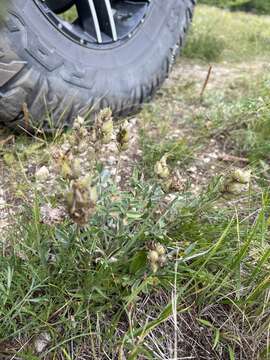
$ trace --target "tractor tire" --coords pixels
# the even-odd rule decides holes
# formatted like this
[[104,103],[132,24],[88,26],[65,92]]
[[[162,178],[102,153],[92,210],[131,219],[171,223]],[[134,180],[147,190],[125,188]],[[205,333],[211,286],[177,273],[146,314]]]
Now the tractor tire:
[[0,25],[0,122],[13,129],[38,129],[51,132],[57,129],[71,127],[77,115],[87,116],[109,106],[115,116],[127,115],[138,110],[142,103],[150,99],[168,76],[176,57],[183,46],[188,27],[192,19],[195,0],[151,0],[147,15],[132,35],[109,44],[97,44],[90,46],[75,41],[45,16],[37,4],[38,0],[10,0],[7,13]]

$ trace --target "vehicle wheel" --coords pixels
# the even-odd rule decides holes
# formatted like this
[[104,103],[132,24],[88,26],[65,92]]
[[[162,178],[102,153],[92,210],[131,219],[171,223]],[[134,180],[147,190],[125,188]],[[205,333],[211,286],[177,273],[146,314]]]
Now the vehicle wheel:
[[[144,101],[148,100],[167,77],[175,58],[182,46],[192,16],[195,0],[40,0],[10,0],[9,11],[0,30],[0,121],[10,127],[31,128],[41,128],[48,132],[60,127],[70,127],[78,113],[83,115],[109,106],[115,115],[123,115],[136,111]],[[67,9],[73,18],[68,20],[65,16]]]

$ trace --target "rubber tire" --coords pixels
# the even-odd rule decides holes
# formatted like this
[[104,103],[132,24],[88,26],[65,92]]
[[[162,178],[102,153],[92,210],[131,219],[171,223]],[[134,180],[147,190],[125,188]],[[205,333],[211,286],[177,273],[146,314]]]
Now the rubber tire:
[[48,132],[60,127],[70,127],[78,114],[85,115],[90,109],[94,112],[105,107],[110,107],[115,115],[124,115],[136,111],[144,101],[149,100],[167,77],[177,54],[183,45],[187,30],[192,18],[195,0],[154,0],[152,9],[145,20],[133,37],[126,41],[110,48],[89,49],[78,44],[69,39],[53,26],[44,16],[33,0],[10,0],[9,10],[4,22],[0,29],[0,122],[11,128],[41,128]]

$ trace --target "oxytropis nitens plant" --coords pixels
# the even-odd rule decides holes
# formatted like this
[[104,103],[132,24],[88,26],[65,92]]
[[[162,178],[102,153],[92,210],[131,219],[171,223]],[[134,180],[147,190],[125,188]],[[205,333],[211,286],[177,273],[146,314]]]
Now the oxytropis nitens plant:
[[72,131],[67,137],[66,141],[56,155],[57,171],[61,180],[64,180],[66,188],[65,195],[65,202],[68,213],[72,221],[80,226],[86,226],[96,210],[96,205],[99,198],[99,171],[98,169],[102,150],[105,145],[115,142],[119,153],[120,154],[128,149],[129,139],[129,132],[126,123],[122,124],[118,130],[114,129],[112,114],[111,110],[108,108],[102,111],[97,115],[93,126],[87,129],[84,119],[78,116],[74,123]]

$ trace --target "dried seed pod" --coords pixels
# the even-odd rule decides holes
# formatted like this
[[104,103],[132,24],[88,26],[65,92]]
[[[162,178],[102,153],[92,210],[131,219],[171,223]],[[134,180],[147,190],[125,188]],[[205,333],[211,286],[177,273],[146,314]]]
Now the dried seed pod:
[[236,182],[230,182],[232,183],[228,183],[225,187],[225,192],[230,193],[228,194],[240,195],[242,193],[247,191],[248,190],[248,186],[247,184],[243,184]]
[[112,119],[112,110],[109,108],[104,108],[103,111],[102,109],[98,115],[97,120],[101,125],[106,122],[107,122]]
[[102,126],[102,130],[105,135],[107,134],[111,134],[113,131],[113,122],[111,117],[108,121],[104,122]]
[[102,135],[102,139],[101,140],[103,144],[107,144],[111,142],[112,140],[113,135],[113,131],[114,127],[113,126],[113,122],[112,118],[110,119],[104,123],[103,123],[101,131]]
[[151,263],[151,268],[154,274],[155,273],[158,271],[158,267],[157,263]]
[[161,159],[161,160],[156,163],[154,169],[155,174],[160,178],[163,179],[167,179],[170,175],[170,171],[168,166],[167,163],[168,154],[165,154]]
[[64,179],[71,178],[72,172],[72,171],[69,161],[66,159],[62,159],[61,163],[60,164],[60,173],[62,178]]
[[76,158],[72,161],[71,166],[71,177],[74,179],[79,178],[81,174],[81,163],[80,159]]
[[80,129],[84,124],[84,120],[85,121],[83,117],[79,116],[78,115],[73,124],[73,129],[76,130]]
[[158,262],[160,266],[161,267],[165,266],[167,259],[165,255],[161,255],[163,256],[160,256]]
[[146,245],[148,250],[156,250],[156,242],[152,240],[151,240],[149,241],[148,241]]
[[106,108],[102,110],[101,110],[99,114],[97,116],[95,120],[94,128],[93,129],[93,141],[96,142],[101,142],[105,143],[109,142],[109,139],[111,142],[111,139],[113,131],[112,112],[110,108]]
[[125,151],[128,149],[129,141],[129,133],[126,122],[120,127],[120,128],[117,134],[116,140],[117,140],[118,147],[119,151]]
[[151,263],[155,263],[158,262],[159,258],[159,255],[157,251],[153,250],[151,250],[148,255],[148,258]]
[[178,192],[183,191],[184,187],[183,179],[181,177],[178,171],[176,170],[174,170],[172,175],[171,178],[171,184],[169,190],[173,192]]
[[83,226],[87,224],[91,216],[95,210],[97,199],[97,193],[95,188],[91,188],[89,184],[89,178],[84,178],[79,180],[73,181],[71,185],[71,189],[66,195],[66,201],[68,212],[73,221],[79,225]]
[[166,251],[165,247],[161,244],[159,243],[157,244],[156,245],[156,249],[157,253],[161,256],[161,255],[165,255]]
[[90,199],[93,204],[96,204],[98,200],[98,195],[97,188],[98,187],[94,186],[90,188]]
[[251,178],[251,170],[237,169],[235,169],[232,173],[231,175],[233,180],[238,182],[239,183],[244,184],[248,184],[250,182]]
[[79,143],[80,143],[82,139],[86,137],[88,135],[88,131],[85,127],[81,127],[79,131],[78,132],[78,137]]
[[164,179],[160,179],[160,181],[159,182],[162,189],[165,193],[169,193],[171,190],[172,183],[172,179],[168,177],[169,178]]

